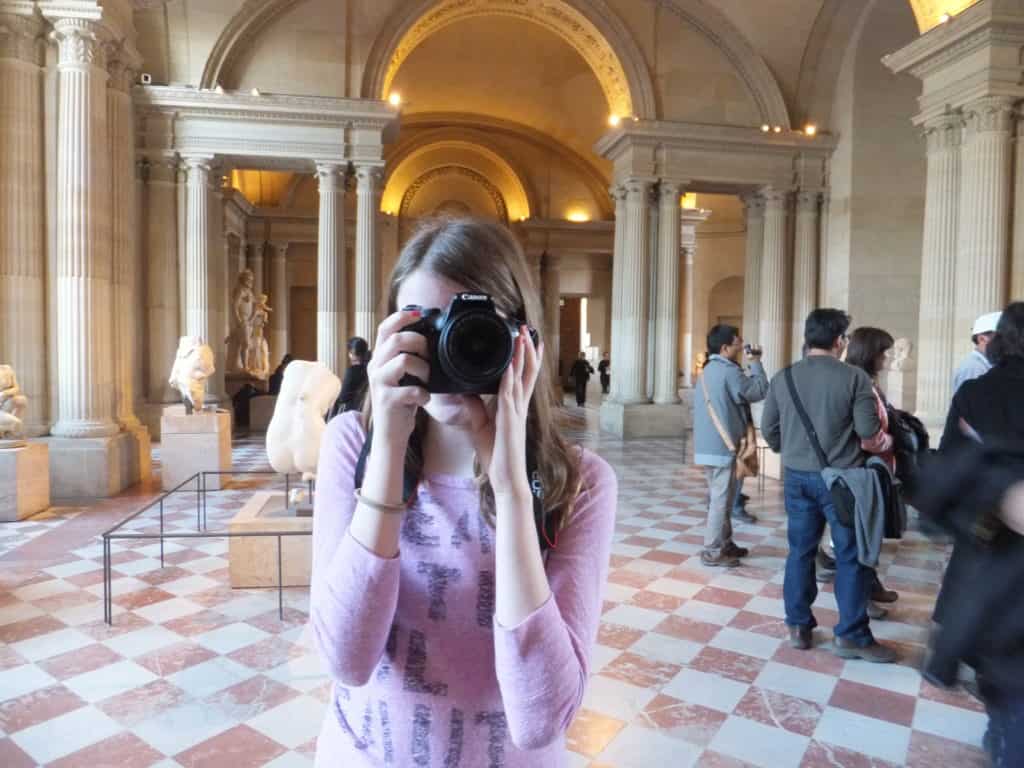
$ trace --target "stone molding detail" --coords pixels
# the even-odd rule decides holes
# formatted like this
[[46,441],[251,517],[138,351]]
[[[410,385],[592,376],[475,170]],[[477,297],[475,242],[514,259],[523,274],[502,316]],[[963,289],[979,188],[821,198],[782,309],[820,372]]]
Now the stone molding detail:
[[755,192],[741,196],[741,201],[744,207],[745,213],[747,220],[754,218],[763,218],[765,211],[765,201],[763,195]]
[[964,125],[964,116],[958,112],[950,112],[928,121],[924,125],[924,133],[926,140],[928,153],[944,151],[955,149],[961,145]]
[[989,132],[1004,132],[1008,133],[1012,130],[1015,113],[1014,107],[1015,99],[1011,97],[1003,97],[992,96],[979,99],[967,105],[964,109],[968,131],[972,133]]
[[404,195],[401,203],[399,213],[399,217],[407,217],[413,201],[418,192],[427,184],[442,177],[454,175],[468,178],[486,191],[492,200],[501,220],[507,223],[508,219],[507,205],[501,192],[491,181],[476,171],[462,166],[449,165],[435,168],[421,175],[409,186]]
[[12,58],[32,65],[41,66],[43,62],[40,42],[42,35],[42,25],[36,17],[23,16],[11,13],[0,13],[0,58]]
[[819,204],[822,197],[821,192],[801,190],[796,194],[796,201],[797,211],[812,212],[817,213]]

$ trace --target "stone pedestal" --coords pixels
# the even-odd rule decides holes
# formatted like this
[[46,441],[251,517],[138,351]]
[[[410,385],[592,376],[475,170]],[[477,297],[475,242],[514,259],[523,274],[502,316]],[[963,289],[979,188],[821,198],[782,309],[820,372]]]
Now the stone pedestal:
[[601,405],[600,418],[600,427],[602,431],[607,432],[624,439],[654,437],[681,437],[685,431],[692,428],[692,409],[682,404],[626,404],[606,401]]
[[[205,471],[226,471],[232,468],[231,416],[227,410],[207,411],[186,415],[184,405],[165,407],[161,423],[161,442],[162,488],[169,491],[194,474]],[[230,475],[210,475],[206,481],[206,489],[217,490],[230,479]]]
[[80,438],[48,437],[41,440],[49,449],[51,496],[56,499],[77,499],[111,497],[139,481],[143,471],[149,472],[148,433],[141,429],[146,439],[146,446],[141,445],[139,435],[130,431],[120,432],[110,437]]
[[273,414],[277,399],[277,395],[261,395],[251,398],[249,405],[249,426],[251,431],[266,432]]
[[[258,537],[234,537],[229,539],[229,568],[232,587],[278,587],[278,537],[263,536]],[[287,509],[285,495],[279,492],[257,492],[229,522],[229,532],[298,531],[312,531],[313,521],[311,517],[296,517],[293,511]],[[285,536],[280,539],[281,551],[282,579],[285,587],[310,586],[312,543],[311,536]]]
[[44,443],[30,443],[18,448],[0,449],[0,522],[17,521],[44,510],[50,506],[50,474],[48,448]]

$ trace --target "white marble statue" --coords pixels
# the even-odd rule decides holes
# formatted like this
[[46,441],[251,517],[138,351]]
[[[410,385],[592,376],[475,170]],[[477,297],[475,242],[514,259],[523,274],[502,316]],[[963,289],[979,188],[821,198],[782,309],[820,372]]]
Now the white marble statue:
[[281,388],[266,435],[267,454],[271,465],[276,472],[287,473],[301,472],[306,480],[313,476],[316,470],[321,438],[325,428],[325,415],[340,393],[342,383],[323,363],[294,360],[285,369]]
[[232,313],[230,334],[227,339],[227,373],[246,373],[253,332],[253,316],[256,305],[256,298],[253,290],[254,276],[250,269],[240,271],[232,296]]
[[182,336],[179,341],[178,349],[168,382],[173,387],[181,393],[186,409],[186,414],[203,410],[206,380],[215,370],[213,350],[198,337],[190,336]]
[[24,426],[23,421],[28,403],[27,398],[23,395],[17,382],[15,371],[10,365],[0,365],[0,443],[4,443],[8,447],[16,447],[12,444],[17,440],[18,445],[22,444],[18,438],[24,438]]
[[913,370],[913,364],[914,362],[912,358],[913,346],[912,342],[906,338],[897,338],[892,348],[888,351],[886,367],[888,371],[900,372]]
[[269,318],[269,313],[273,311],[267,304],[268,298],[267,294],[260,294],[259,301],[255,304],[251,317],[251,330],[245,367],[247,372],[259,379],[264,380],[270,375],[269,346],[264,334],[264,329]]

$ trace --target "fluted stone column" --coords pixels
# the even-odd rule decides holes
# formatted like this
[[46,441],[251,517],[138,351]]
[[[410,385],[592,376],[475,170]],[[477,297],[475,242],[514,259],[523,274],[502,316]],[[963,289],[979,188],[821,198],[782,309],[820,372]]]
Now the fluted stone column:
[[59,100],[57,174],[57,291],[59,419],[52,431],[55,436],[74,438],[108,437],[120,431],[114,420],[114,373],[111,333],[112,294],[111,289],[110,213],[104,199],[109,180],[106,105],[107,76],[99,29],[94,23],[77,19],[59,19],[54,26],[59,48]]
[[744,285],[743,324],[742,333],[745,339],[752,343],[756,343],[760,332],[759,325],[760,290],[763,246],[764,248],[764,225],[765,201],[759,193],[751,193],[743,197],[746,225],[746,239]]
[[787,233],[787,214],[788,192],[769,188],[764,191],[765,206],[764,241],[762,261],[759,312],[760,330],[759,339],[764,351],[763,359],[766,369],[776,371],[782,368],[786,357],[787,325],[786,255]]
[[238,249],[236,256],[237,262],[236,275],[248,267],[248,243],[244,236],[241,236],[239,240]]
[[186,157],[187,174],[187,225],[185,261],[186,290],[185,322],[187,335],[199,337],[217,352],[210,320],[210,277],[208,221],[208,189],[211,157]]
[[[558,394],[561,395],[562,379],[558,368],[560,360],[560,258],[545,251],[540,258],[543,290],[542,295],[545,325],[543,329],[546,349],[550,363],[550,371]],[[563,374],[567,375],[569,371],[564,371]]]
[[966,122],[961,153],[962,176],[956,274],[954,360],[970,351],[970,329],[978,315],[1003,309],[1007,298],[1007,285],[1012,157],[1011,135],[1013,118],[1013,99],[1006,97],[984,97],[964,108]]
[[1018,114],[1016,124],[1014,186],[1014,203],[1013,224],[1009,300],[1019,300],[1024,298],[1024,115]]
[[379,284],[379,264],[377,218],[380,205],[381,187],[383,172],[381,168],[370,166],[359,166],[356,171],[357,183],[357,201],[355,287],[355,314],[354,319],[355,335],[363,338],[372,344],[375,338],[378,324]]
[[648,204],[651,182],[641,179],[630,179],[625,185],[627,190],[624,229],[622,240],[623,265],[620,274],[622,286],[620,297],[620,314],[617,319],[621,325],[620,336],[621,349],[612,365],[619,372],[620,384],[618,395],[619,402],[626,404],[647,402],[646,394],[648,283],[649,254],[648,247]]
[[917,391],[918,414],[929,426],[936,427],[944,422],[952,398],[951,383],[954,366],[954,341],[958,331],[969,335],[970,325],[962,330],[957,328],[955,316],[959,219],[961,186],[961,159],[962,117],[958,114],[946,114],[926,124],[927,156],[926,193],[923,232],[919,326],[919,357]]
[[46,256],[44,245],[43,148],[43,101],[40,36],[43,28],[37,19],[0,13],[0,208],[0,363],[14,366],[21,389],[30,401],[25,426],[28,436],[40,436],[48,431],[48,392],[46,378],[46,315],[45,292]]
[[270,319],[270,364],[273,369],[288,351],[289,292],[287,266],[287,253],[290,243],[286,242],[275,242],[270,244],[272,249],[271,264],[271,279],[269,295],[270,304],[273,310]]
[[797,196],[796,211],[791,337],[790,344],[790,359],[794,361],[800,359],[804,339],[805,321],[807,316],[817,305],[818,286],[819,206],[820,194],[816,192],[801,191]]
[[223,168],[212,164],[207,179],[207,210],[208,288],[209,342],[218,362],[214,373],[207,381],[207,391],[211,400],[226,400],[226,334],[223,329],[228,326],[229,306],[229,293],[227,285],[227,255],[224,248]]
[[236,284],[239,271],[237,250],[238,246],[238,237],[232,232],[225,230],[223,234],[223,248],[227,271],[226,282],[222,293],[224,310],[223,315],[223,330],[225,339],[229,336],[233,313],[230,309],[231,297]]
[[[345,300],[347,289],[344,226],[344,180],[341,169],[334,165],[319,165],[318,172],[320,202],[319,209],[317,279],[317,359],[339,376],[343,375],[346,365],[345,347],[346,343]],[[366,338],[371,345],[375,338]]]
[[134,376],[137,365],[136,354],[137,336],[140,326],[140,300],[137,283],[140,266],[137,262],[139,254],[136,242],[135,136],[132,103],[129,91],[134,75],[131,59],[118,58],[126,53],[122,50],[112,54],[109,70],[110,77],[107,92],[107,113],[111,172],[110,176],[113,277],[113,346],[115,373],[116,419],[123,428],[130,431],[142,427],[134,411]]
[[148,340],[146,345],[148,379],[147,400],[152,404],[175,402],[179,398],[167,382],[176,353],[179,336],[179,285],[177,214],[178,192],[178,161],[174,156],[150,157],[147,169],[147,235],[146,244]]
[[671,404],[679,402],[678,389],[679,280],[681,210],[680,205],[681,186],[676,182],[662,181],[660,186],[657,262],[657,273],[658,277],[656,303],[654,398],[654,403]]
[[689,388],[694,387],[693,374],[693,366],[697,341],[694,337],[696,305],[695,263],[697,251],[697,238],[696,227],[711,215],[711,211],[706,209],[686,209],[681,212],[681,226],[680,245],[684,266],[684,274],[685,306],[683,327],[684,345],[684,387]]
[[626,213],[626,187],[620,184],[612,187],[609,191],[615,205],[615,223],[612,268],[612,312],[610,361],[611,377],[608,399],[618,401],[619,384],[616,361],[622,350],[621,332],[622,300],[621,295],[623,278],[621,274],[624,260],[622,245]]

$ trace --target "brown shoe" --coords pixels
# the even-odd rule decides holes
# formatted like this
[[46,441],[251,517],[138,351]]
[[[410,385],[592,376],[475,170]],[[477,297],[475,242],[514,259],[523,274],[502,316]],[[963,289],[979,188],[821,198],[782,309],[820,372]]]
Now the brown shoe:
[[701,561],[703,565],[710,567],[721,567],[732,568],[737,567],[741,564],[739,559],[731,553],[724,550],[717,556],[712,556],[705,552],[701,552]]
[[867,613],[870,619],[875,620],[884,620],[888,615],[889,611],[872,601],[869,601],[867,608]]
[[879,644],[876,640],[865,646],[858,646],[852,642],[836,636],[833,642],[833,653],[840,658],[849,659],[860,659],[874,663],[894,663],[898,658],[898,654],[893,648]]
[[748,556],[750,551],[748,548],[738,546],[733,542],[731,541],[723,547],[723,553],[734,557],[741,558]]
[[790,647],[800,650],[809,650],[813,644],[812,628],[808,627],[788,626]]

